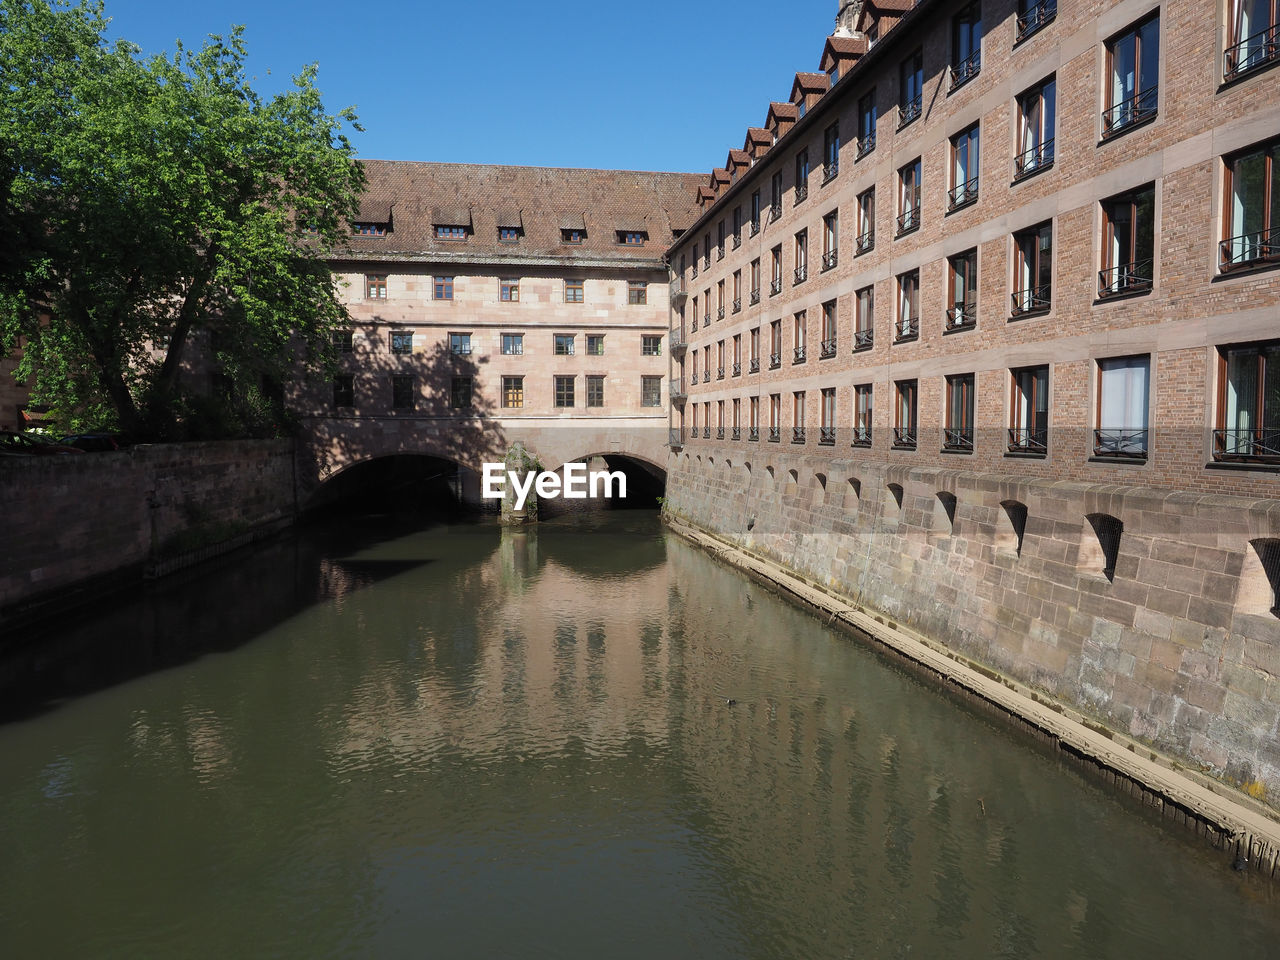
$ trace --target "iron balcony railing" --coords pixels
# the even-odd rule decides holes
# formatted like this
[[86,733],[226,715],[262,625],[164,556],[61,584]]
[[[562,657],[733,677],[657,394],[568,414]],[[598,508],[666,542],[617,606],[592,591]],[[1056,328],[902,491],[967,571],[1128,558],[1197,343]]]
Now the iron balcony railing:
[[1280,260],[1280,226],[1273,226],[1271,229],[1233,237],[1220,242],[1219,257],[1220,270],[1225,271],[1258,263]]
[[869,230],[857,236],[855,243],[855,255],[861,255],[873,249],[875,239],[874,230]]
[[768,438],[769,442],[780,442],[781,428],[777,426],[771,426],[769,429],[769,434]]
[[1047,453],[1047,430],[1036,430],[1025,427],[1010,427],[1008,431],[1008,451],[1014,453],[1029,453],[1043,455]]
[[758,373],[760,369],[760,359],[757,357],[753,357],[749,362],[748,373]]
[[957,185],[948,192],[948,210],[953,211],[975,202],[978,198],[978,177],[975,176]]
[[696,279],[698,275],[697,257],[695,253],[691,267],[691,279]]
[[771,282],[770,290],[771,296],[779,294],[782,289],[782,281],[781,277],[775,277]]
[[731,433],[731,439],[735,441],[741,440],[741,428],[737,426],[733,426]]
[[782,214],[782,204],[780,200],[770,205],[770,217],[771,221],[776,221],[780,219]]
[[875,149],[876,139],[874,132],[859,138],[858,141],[856,159],[861,159],[870,153]]
[[781,352],[773,352],[770,356],[770,369],[775,369],[781,366]]
[[953,92],[978,75],[980,71],[981,61],[980,50],[976,50],[968,57],[951,67],[950,72],[951,81],[950,88]]
[[669,428],[669,434],[668,445],[673,448],[678,448],[684,446],[684,433],[682,429],[676,428]]
[[1273,463],[1280,462],[1280,428],[1239,428],[1219,429],[1213,430],[1214,459],[1221,461],[1247,461]]
[[705,383],[710,381],[710,370],[708,369],[703,371],[703,382]]
[[722,365],[717,367],[717,380],[723,380],[725,377],[725,367]]
[[718,426],[716,432],[716,439],[721,440],[725,439],[725,428],[722,426]]
[[858,351],[870,349],[874,346],[874,328],[868,328],[866,329],[856,330],[854,334],[854,351]]
[[749,442],[759,442],[759,428],[754,426],[748,428],[748,433],[747,438]]
[[687,396],[684,378],[672,378],[669,382],[669,395],[671,399],[676,401],[682,400]]
[[725,308],[721,305],[717,310],[717,320],[723,320],[725,316]]
[[838,251],[833,249],[822,255],[822,270],[825,272],[837,266],[838,262]]
[[1146,459],[1148,450],[1148,428],[1099,428],[1094,430],[1094,456],[1123,458]]
[[759,219],[753,219],[750,223],[750,235],[753,237],[757,235],[761,228],[761,223]]
[[703,321],[703,327],[706,327],[710,325],[711,320],[709,312],[704,314]]
[[749,305],[755,305],[759,303],[761,298],[761,293],[759,288],[755,288],[750,291],[749,300]]
[[710,439],[710,428],[708,424],[703,427],[702,437],[705,439]]
[[837,349],[837,339],[834,337],[821,340],[820,353],[820,359],[827,359],[835,356]]
[[1262,67],[1280,59],[1280,23],[1276,23],[1228,47],[1224,55],[1224,82],[1232,80],[1248,72]]
[[1054,161],[1054,138],[1049,138],[1025,150],[1014,158],[1015,179],[1019,179],[1052,166]]
[[703,270],[709,270],[711,263],[711,257],[709,251],[704,254],[703,263]]
[[1051,306],[1051,284],[1046,284],[1041,286],[1015,291],[1011,296],[1012,305],[1011,312],[1014,317],[1037,312],[1043,312],[1049,310]]
[[918,119],[922,111],[922,95],[918,95],[911,100],[904,103],[900,106],[899,123],[899,130],[917,119]]
[[806,428],[802,426],[795,426],[793,429],[792,443],[802,444],[806,442]]
[[974,448],[974,438],[972,428],[949,428],[943,428],[943,450],[972,452]]
[[806,362],[806,347],[802,345],[794,347],[793,364],[800,364]]
[[687,341],[684,330],[678,327],[670,328],[669,335],[670,350],[674,351],[687,347]]
[[1099,286],[1098,297],[1104,298],[1127,293],[1147,291],[1153,287],[1153,260],[1149,258],[1099,271]]
[[1018,15],[1016,19],[1016,42],[1020,42],[1037,32],[1053,20],[1056,15],[1057,0],[1041,0],[1032,4],[1023,13]]
[[824,445],[833,445],[835,442],[835,427],[831,426],[820,427],[819,444]]
[[735,251],[740,248],[742,240],[740,232],[735,232],[732,236],[732,247]]
[[901,236],[920,227],[920,211],[918,195],[913,201],[897,218],[897,235]]
[[836,177],[839,171],[839,164],[838,159],[832,159],[824,162],[824,173],[823,184],[827,183]]
[[957,304],[946,310],[946,329],[950,330],[965,329],[976,325],[976,303],[971,302]]
[[895,323],[895,342],[901,342],[918,338],[919,334],[919,320],[918,316],[914,316],[901,319]]
[[854,426],[852,433],[851,446],[864,447],[870,447],[872,444],[872,428],[869,426]]
[[673,307],[679,308],[687,296],[683,277],[678,277],[671,280],[669,284],[669,301]]
[[1102,115],[1102,131],[1103,139],[1113,136],[1133,126],[1156,116],[1158,104],[1158,85],[1152,85],[1104,111]]
[[741,365],[740,361],[736,361],[732,363],[731,374],[733,377],[737,377],[741,375]]
[[720,243],[717,247],[717,260],[723,260],[725,255],[725,247],[724,243]]
[[795,268],[794,273],[793,285],[802,283],[807,280],[807,264],[803,264]]
[[741,311],[742,307],[742,301],[739,296],[732,301],[732,312],[737,313]]
[[907,449],[915,449],[917,445],[916,432],[915,427],[893,427],[894,438],[893,445],[896,448]]
[[807,198],[807,184],[803,183],[795,185],[793,203],[798,204]]

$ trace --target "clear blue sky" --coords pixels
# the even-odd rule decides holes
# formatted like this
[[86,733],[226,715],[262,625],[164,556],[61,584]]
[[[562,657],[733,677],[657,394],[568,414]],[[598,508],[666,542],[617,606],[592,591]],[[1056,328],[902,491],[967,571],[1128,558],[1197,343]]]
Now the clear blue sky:
[[838,0],[795,0],[786,4],[756,0],[644,0],[562,0],[554,3],[385,0],[363,3],[220,0],[105,0],[111,34],[137,43],[146,53],[173,52],[175,39],[197,47],[205,36],[244,23],[255,87],[264,94],[278,89],[305,63],[318,62],[320,87],[330,111],[354,104],[366,132],[354,138],[360,157],[376,158],[707,172],[722,163],[729,147],[741,147],[747,126],[762,124],[770,101],[787,99],[795,71],[817,70],[823,42],[834,26]]

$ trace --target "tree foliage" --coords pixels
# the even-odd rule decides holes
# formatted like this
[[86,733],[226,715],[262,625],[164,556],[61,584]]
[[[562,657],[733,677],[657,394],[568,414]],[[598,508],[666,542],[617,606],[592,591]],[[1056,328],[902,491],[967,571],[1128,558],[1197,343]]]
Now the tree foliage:
[[[331,116],[323,107],[314,66],[304,69],[288,91],[264,100],[246,78],[242,27],[193,51],[179,45],[176,55],[144,57],[131,43],[107,41],[102,3],[0,0],[0,348],[23,350],[19,374],[68,428],[109,426],[156,437],[226,433],[278,414],[277,384],[328,357],[331,330],[347,318],[324,256],[347,238],[365,181],[344,131],[359,127],[350,108]],[[218,391],[193,380],[194,342],[213,353]]]

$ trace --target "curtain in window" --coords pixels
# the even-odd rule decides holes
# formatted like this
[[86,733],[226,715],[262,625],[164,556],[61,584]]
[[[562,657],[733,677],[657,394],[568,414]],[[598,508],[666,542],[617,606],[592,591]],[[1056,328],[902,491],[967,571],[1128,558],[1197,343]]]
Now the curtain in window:
[[1149,357],[1133,357],[1099,361],[1100,373],[1100,399],[1098,452],[1134,454],[1146,453],[1147,443]]

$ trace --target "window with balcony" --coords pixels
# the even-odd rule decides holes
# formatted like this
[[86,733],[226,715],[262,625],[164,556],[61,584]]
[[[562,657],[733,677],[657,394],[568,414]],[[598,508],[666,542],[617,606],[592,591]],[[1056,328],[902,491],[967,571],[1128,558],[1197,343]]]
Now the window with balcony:
[[945,330],[952,331],[974,328],[977,320],[977,290],[978,258],[976,249],[972,249],[948,258],[948,274],[949,278]]
[[722,260],[725,255],[726,249],[725,245],[726,241],[726,224],[723,219],[719,221],[717,228],[717,259]]
[[912,270],[897,276],[898,298],[898,312],[895,328],[894,343],[918,339],[919,333],[919,270]]
[[717,320],[723,320],[725,316],[726,282],[722,278],[717,285]]
[[566,279],[564,282],[564,300],[568,303],[584,303],[584,281],[580,279]]
[[391,379],[392,393],[392,410],[410,410],[414,408],[415,402],[415,394],[414,377],[407,375],[393,375]]
[[740,205],[734,208],[733,215],[732,245],[734,249],[738,249],[741,243],[742,223],[742,208]]
[[771,321],[770,328],[770,369],[775,369],[781,365],[782,344],[781,323],[781,319]]
[[749,344],[750,348],[749,363],[749,373],[758,373],[760,369],[761,351],[760,327],[753,327],[749,333]]
[[573,408],[575,401],[575,378],[571,376],[554,376],[554,405],[558,408]]
[[855,298],[855,314],[854,351],[869,350],[874,344],[874,286],[867,286],[856,291]]
[[914,379],[895,381],[895,393],[896,397],[895,410],[894,440],[893,445],[895,449],[917,449],[917,422],[918,381]]
[[873,384],[859,384],[854,386],[854,419],[852,435],[852,446],[870,447],[872,440]]
[[875,188],[871,187],[857,196],[857,236],[855,242],[855,255],[861,255],[873,249],[875,241]]
[[807,311],[799,311],[793,315],[793,364],[805,363],[807,357]]
[[503,302],[517,302],[519,299],[519,282],[518,278],[504,278],[500,280],[500,300]]
[[971,453],[974,448],[975,375],[971,373],[946,376],[946,420],[943,431],[943,451]]
[[456,376],[451,378],[450,402],[452,409],[466,409],[471,407],[473,403],[473,378],[469,376]]
[[808,181],[810,170],[809,154],[807,149],[803,149],[797,155],[795,161],[795,178],[794,203],[798,204],[807,197]]
[[703,348],[703,382],[709,382],[711,375],[711,357],[710,353],[711,349],[710,343]]
[[1048,429],[1048,407],[1049,367],[1044,365],[1011,370],[1011,396],[1010,411],[1011,415],[1007,448],[1009,453],[1040,456],[1047,455]]
[[711,234],[708,232],[704,234],[703,243],[703,263],[704,269],[709,269],[711,265]]
[[857,159],[861,159],[874,150],[876,141],[877,111],[874,87],[859,99],[858,108],[858,130]]
[[899,195],[898,200],[897,235],[901,236],[919,228],[920,224],[921,184],[921,158],[917,159],[899,169],[898,173]]
[[805,420],[805,391],[795,391],[793,395],[793,428],[792,443],[806,443]]
[[759,258],[756,258],[751,261],[750,268],[750,303],[753,305],[758,304],[760,300],[761,284],[761,262]]
[[1094,433],[1093,456],[1108,458],[1146,459],[1148,450],[1148,405],[1150,356],[1143,355],[1098,360],[1098,383],[1097,420]]
[[780,244],[771,249],[771,265],[772,269],[771,292],[771,296],[779,294],[782,289],[782,248]]
[[822,267],[823,272],[836,268],[838,262],[838,212],[834,210],[823,217],[823,244]]
[[1280,62],[1280,0],[1233,0],[1229,5],[1228,44],[1224,54],[1223,69],[1224,83],[1251,72]]
[[726,370],[726,345],[724,339],[717,341],[717,379],[720,380],[724,379]]
[[1226,181],[1224,194],[1227,206],[1225,220],[1226,238],[1219,244],[1219,267],[1224,271],[1270,263],[1280,262],[1280,139],[1226,159],[1225,163]]
[[793,284],[803,283],[807,278],[807,230],[802,230],[794,236],[794,258],[795,266]]
[[387,274],[367,274],[365,278],[366,293],[365,294],[366,299],[386,300],[387,296]]
[[732,399],[732,430],[731,439],[736,440],[741,440],[741,402],[739,398]]
[[824,132],[823,165],[823,183],[828,182],[838,175],[839,167],[839,159],[840,139],[838,121],[828,126]]
[[504,408],[522,408],[524,396],[523,387],[523,376],[503,376],[502,381],[502,400]]
[[605,377],[602,375],[589,375],[586,377],[587,393],[586,406],[589,408],[599,408],[604,406],[604,385]]
[[334,410],[354,408],[354,376],[349,375],[338,375],[333,378],[333,406]]
[[454,289],[454,276],[434,276],[433,297],[436,300],[452,300]]
[[777,171],[772,174],[771,181],[771,220],[776,220],[780,218],[782,213],[783,175],[781,171]]
[[1154,226],[1155,188],[1151,185],[1102,202],[1103,228],[1102,269],[1099,274],[1099,298],[1148,292],[1152,289],[1154,269]]
[[1109,41],[1107,47],[1106,107],[1102,115],[1102,138],[1106,139],[1156,117],[1158,106],[1159,47],[1159,18],[1157,14]]
[[760,400],[759,396],[754,396],[749,398],[749,415],[748,440],[755,442],[759,441],[760,412]]
[[953,92],[978,75],[981,65],[981,53],[982,23],[979,2],[973,2],[960,11],[952,18],[950,88]]
[[732,309],[733,313],[741,312],[742,306],[742,273],[740,269],[734,271],[732,275],[732,292],[733,296],[732,305]]
[[951,138],[950,145],[952,186],[948,194],[948,212],[954,211],[973,203],[978,199],[979,181],[979,127],[976,123]]
[[505,333],[501,335],[501,351],[503,355],[514,356],[523,355],[523,334],[509,334]]
[[922,112],[923,94],[923,51],[919,49],[900,63],[900,74],[899,129],[918,119]]
[[572,356],[575,352],[575,336],[571,334],[553,334],[553,354],[559,356]]
[[1054,161],[1055,124],[1056,118],[1056,79],[1051,77],[1018,96],[1018,152],[1014,159],[1014,178],[1019,179],[1051,167]]
[[820,355],[820,359],[827,359],[835,356],[837,351],[837,301],[833,299],[826,302],[822,305],[822,335]]
[[1217,423],[1214,433],[1213,457],[1216,461],[1280,464],[1280,339],[1258,343],[1219,347]]
[[732,340],[732,363],[731,372],[732,376],[737,377],[741,375],[742,369],[742,339],[741,334],[735,334]]
[[1015,24],[1015,43],[1020,43],[1047,26],[1056,16],[1057,0],[1018,0]]
[[750,203],[750,232],[753,237],[759,232],[761,225],[761,194],[758,189],[752,193]]
[[781,394],[770,394],[770,407],[769,442],[779,442],[781,433]]
[[[449,336],[450,340],[450,353],[455,356],[469,356],[472,352],[471,333],[451,332]],[[393,352],[408,352],[411,348],[411,333],[407,341],[405,351],[397,351],[393,342]]]
[[1046,222],[1013,234],[1014,250],[1014,290],[1012,294],[1011,316],[1016,317],[1049,311],[1052,303],[1052,222]]
[[836,387],[821,389],[821,420],[819,440],[820,445],[834,445],[835,439],[837,410],[836,412]]

